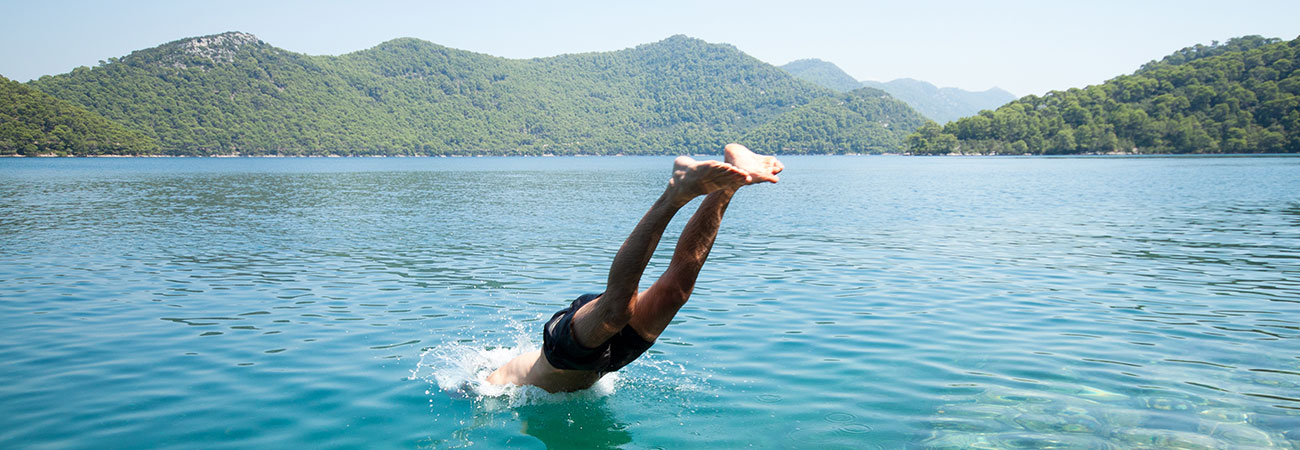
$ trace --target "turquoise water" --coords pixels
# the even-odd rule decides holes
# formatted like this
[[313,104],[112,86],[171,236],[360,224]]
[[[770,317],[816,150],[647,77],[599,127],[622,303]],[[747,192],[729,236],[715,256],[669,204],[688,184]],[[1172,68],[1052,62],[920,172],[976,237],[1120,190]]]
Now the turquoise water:
[[[465,393],[443,388],[473,382],[496,362],[538,345],[541,321],[581,293],[599,291],[613,253],[666,181],[669,158],[283,159],[0,159],[0,447],[307,448],[567,448],[966,448],[1300,447],[1300,158],[986,158],[788,157],[782,183],[744,188],[733,201],[694,297],[648,355],[588,392],[547,396],[528,389],[482,389]],[[686,214],[673,222],[647,275],[661,271]]]

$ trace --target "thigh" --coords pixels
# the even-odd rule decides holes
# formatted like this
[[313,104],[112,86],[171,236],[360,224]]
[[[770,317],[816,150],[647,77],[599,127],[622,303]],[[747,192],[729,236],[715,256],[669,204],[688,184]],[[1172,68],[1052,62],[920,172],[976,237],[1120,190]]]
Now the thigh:
[[632,309],[632,316],[628,324],[643,338],[648,342],[653,342],[666,328],[686,301],[690,294],[666,287],[658,281],[653,285],[638,295]]

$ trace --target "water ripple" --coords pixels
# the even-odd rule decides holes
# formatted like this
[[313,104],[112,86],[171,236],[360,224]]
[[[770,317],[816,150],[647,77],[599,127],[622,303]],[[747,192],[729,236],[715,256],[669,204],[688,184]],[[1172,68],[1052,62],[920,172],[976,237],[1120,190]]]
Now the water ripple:
[[[736,196],[693,297],[647,357],[624,370],[608,395],[520,405],[462,396],[411,373],[425,356],[456,347],[490,355],[536,347],[540,322],[579,294],[599,290],[613,253],[662,186],[667,158],[616,158],[340,160],[0,160],[0,386],[0,441],[23,447],[192,447],[194,442],[243,447],[514,447],[579,443],[588,447],[953,448],[1300,447],[1300,213],[1300,158],[970,159],[789,158],[781,185],[748,187]],[[660,274],[672,248],[664,244],[646,274]],[[681,217],[662,238],[670,244],[686,219]]]

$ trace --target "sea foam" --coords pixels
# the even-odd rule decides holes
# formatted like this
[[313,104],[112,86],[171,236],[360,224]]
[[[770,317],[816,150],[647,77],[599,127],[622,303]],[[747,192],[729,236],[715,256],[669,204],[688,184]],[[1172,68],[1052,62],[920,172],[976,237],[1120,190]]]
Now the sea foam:
[[[448,396],[469,398],[477,401],[489,409],[510,408],[527,405],[568,401],[573,399],[605,397],[615,392],[620,378],[618,373],[612,373],[605,376],[590,388],[570,393],[550,393],[534,386],[499,385],[487,382],[487,377],[498,368],[517,356],[538,350],[538,344],[531,339],[536,332],[513,323],[512,343],[508,345],[493,345],[481,342],[452,341],[424,350],[408,379],[426,381]],[[436,394],[431,389],[428,394]]]

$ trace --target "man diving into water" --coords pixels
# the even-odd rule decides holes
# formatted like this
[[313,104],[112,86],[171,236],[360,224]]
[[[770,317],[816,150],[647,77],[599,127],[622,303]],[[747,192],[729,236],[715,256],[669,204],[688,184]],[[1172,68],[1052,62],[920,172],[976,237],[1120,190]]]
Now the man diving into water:
[[[494,384],[534,385],[550,392],[574,391],[590,387],[606,374],[620,369],[633,361],[649,348],[688,299],[717,234],[722,217],[733,195],[742,186],[765,182],[776,183],[783,166],[775,157],[758,155],[738,143],[725,146],[725,161],[699,161],[683,156],[676,158],[667,188],[638,223],[617,252],[610,269],[604,293],[581,295],[568,307],[556,313],[543,328],[543,349],[517,356],[488,376],[487,381]],[[681,233],[669,266],[658,280],[645,291],[638,291],[640,279],[666,227],[677,211],[698,196],[706,196]]]

